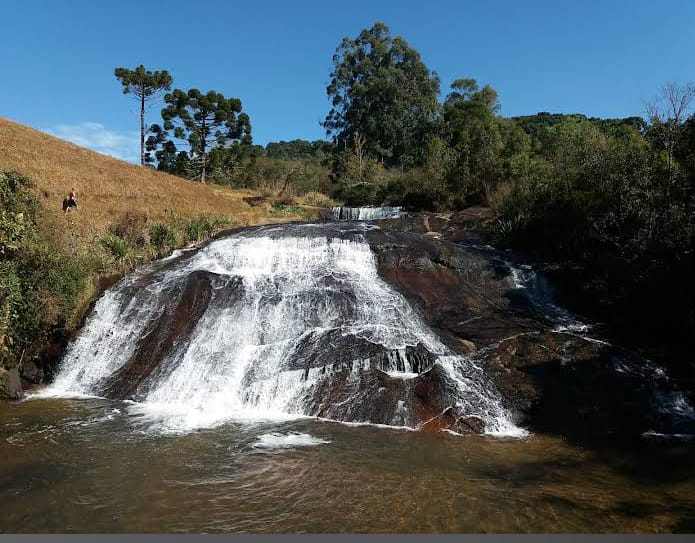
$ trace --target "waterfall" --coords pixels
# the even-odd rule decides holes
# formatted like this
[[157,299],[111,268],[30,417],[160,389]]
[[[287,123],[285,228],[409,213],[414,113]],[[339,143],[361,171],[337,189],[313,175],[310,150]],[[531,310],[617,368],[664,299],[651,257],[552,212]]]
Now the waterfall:
[[359,220],[363,221],[387,219],[388,218],[399,218],[402,212],[402,207],[334,207],[330,209],[335,220]]
[[514,433],[518,431],[483,370],[467,358],[451,352],[425,324],[406,299],[378,276],[374,253],[359,233],[341,233],[315,225],[313,229],[282,225],[241,232],[213,242],[197,252],[157,263],[128,276],[99,299],[83,330],[69,346],[56,379],[46,394],[92,395],[134,400],[133,409],[162,419],[168,429],[186,429],[212,426],[230,419],[299,416],[315,416],[348,422],[364,422],[413,427],[420,423],[411,384],[424,375],[444,374],[445,399],[463,415],[481,418],[488,433]]

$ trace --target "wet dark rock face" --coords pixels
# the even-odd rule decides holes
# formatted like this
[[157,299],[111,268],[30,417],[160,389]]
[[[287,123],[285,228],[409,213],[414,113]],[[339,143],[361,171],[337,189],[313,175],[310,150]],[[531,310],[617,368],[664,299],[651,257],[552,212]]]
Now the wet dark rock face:
[[[379,223],[386,229],[371,231],[368,238],[378,257],[380,275],[418,307],[426,321],[449,346],[483,366],[521,425],[529,430],[582,438],[596,438],[625,435],[638,436],[645,432],[670,433],[691,433],[695,428],[692,411],[661,368],[629,351],[575,332],[563,331],[524,289],[515,288],[504,253],[469,245],[480,241],[477,228],[489,218],[482,212],[439,217],[433,214],[405,217]],[[451,427],[452,413],[444,413],[432,422],[436,429]],[[467,245],[442,241],[437,238],[455,239]],[[439,228],[436,236],[423,235],[435,228]]]
[[23,398],[23,390],[19,372],[17,368],[7,369],[0,367],[0,398],[3,399],[17,400]]

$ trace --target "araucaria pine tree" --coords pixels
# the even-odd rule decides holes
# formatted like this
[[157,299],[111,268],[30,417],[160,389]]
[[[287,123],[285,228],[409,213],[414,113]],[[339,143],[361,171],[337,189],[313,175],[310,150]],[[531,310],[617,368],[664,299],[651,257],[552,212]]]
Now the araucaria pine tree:
[[[213,149],[226,147],[233,143],[248,145],[252,144],[250,119],[247,114],[242,112],[242,104],[238,98],[227,98],[214,90],[204,94],[197,89],[191,89],[186,92],[176,88],[172,93],[165,94],[164,100],[168,105],[162,110],[163,126],[153,125],[151,131],[153,135],[148,139],[147,146],[149,150],[159,149],[168,149],[175,154],[176,147],[169,138],[170,134],[182,144],[187,147],[193,176],[205,182],[209,164],[209,154]],[[161,159],[161,151],[156,155]]]
[[171,76],[166,70],[162,71],[151,71],[147,70],[141,65],[132,70],[125,68],[116,68],[114,74],[121,83],[123,87],[123,93],[132,95],[139,103],[140,107],[140,150],[141,164],[144,165],[146,161],[145,142],[146,125],[145,120],[146,103],[156,99],[161,92],[170,90],[173,80]]

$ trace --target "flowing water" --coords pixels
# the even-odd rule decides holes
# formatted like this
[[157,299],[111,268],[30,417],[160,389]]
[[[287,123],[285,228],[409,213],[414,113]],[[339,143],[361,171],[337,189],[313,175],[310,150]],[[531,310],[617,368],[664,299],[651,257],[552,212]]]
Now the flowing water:
[[[374,226],[356,223],[253,228],[218,240],[201,249],[146,266],[103,294],[78,338],[70,345],[55,382],[20,403],[0,404],[0,495],[3,499],[0,532],[648,532],[691,531],[695,526],[695,443],[687,436],[645,435],[622,447],[572,444],[560,438],[525,433],[503,407],[499,394],[478,365],[446,348],[403,297],[380,278],[365,233]],[[484,421],[485,434],[463,436],[412,431],[419,424],[414,407],[402,398],[388,396],[370,380],[377,371],[404,385],[435,366],[447,378],[446,400],[461,413]]]
[[337,220],[352,220],[369,221],[400,217],[402,213],[402,207],[345,207],[339,206],[331,208],[333,218]]
[[[405,299],[378,276],[374,255],[363,237],[363,227],[307,226],[266,227],[240,233],[215,241],[189,258],[133,274],[101,297],[79,338],[68,348],[60,373],[45,395],[111,395],[114,379],[137,354],[138,345],[156,332],[157,321],[196,274],[205,273],[212,283],[209,302],[194,328],[174,339],[177,346],[161,356],[156,365],[128,396],[139,400],[135,408],[161,419],[163,428],[174,431],[213,426],[229,419],[310,415],[350,422],[368,422],[405,427],[417,427],[416,413],[401,399],[375,410],[365,410],[366,403],[381,402],[369,388],[373,368],[405,381],[437,364],[450,378],[451,403],[464,414],[484,420],[489,434],[522,435],[501,404],[500,397],[479,366],[447,349],[422,321]],[[115,381],[132,380],[132,371]]]

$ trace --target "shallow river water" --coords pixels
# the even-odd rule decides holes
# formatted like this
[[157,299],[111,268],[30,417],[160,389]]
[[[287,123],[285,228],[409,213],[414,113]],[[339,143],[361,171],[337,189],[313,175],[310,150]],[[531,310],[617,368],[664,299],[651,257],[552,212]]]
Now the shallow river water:
[[164,432],[133,404],[96,399],[53,399],[0,404],[0,498],[3,504],[0,525],[2,532],[577,532],[692,532],[695,528],[695,442],[649,437],[619,448],[570,444],[559,438],[535,435],[520,439],[423,433],[370,426],[355,426],[311,419],[227,423],[215,428],[176,434]]

